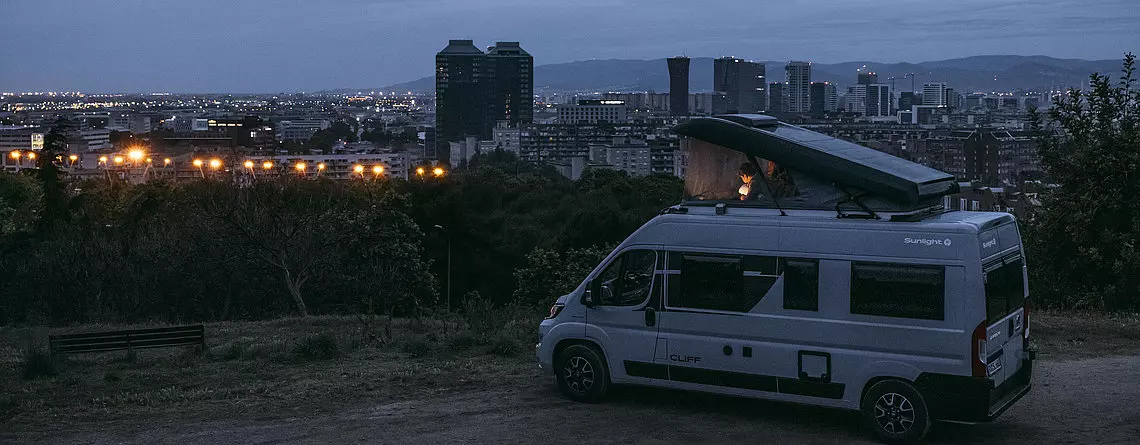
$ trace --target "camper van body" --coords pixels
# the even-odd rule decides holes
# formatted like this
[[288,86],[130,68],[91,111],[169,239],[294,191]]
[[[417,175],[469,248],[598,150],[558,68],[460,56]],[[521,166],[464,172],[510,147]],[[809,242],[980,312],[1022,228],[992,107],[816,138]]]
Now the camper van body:
[[1029,327],[1024,302],[1028,295],[1023,253],[1017,223],[1008,213],[946,211],[906,220],[836,218],[835,211],[678,206],[649,221],[625,240],[571,293],[559,298],[539,328],[538,361],[542,370],[555,376],[580,378],[580,370],[558,362],[569,346],[582,345],[603,356],[605,370],[591,369],[591,382],[656,386],[866,411],[866,392],[877,382],[896,379],[917,388],[933,420],[976,422],[992,420],[1030,390],[1033,354],[1027,348]]

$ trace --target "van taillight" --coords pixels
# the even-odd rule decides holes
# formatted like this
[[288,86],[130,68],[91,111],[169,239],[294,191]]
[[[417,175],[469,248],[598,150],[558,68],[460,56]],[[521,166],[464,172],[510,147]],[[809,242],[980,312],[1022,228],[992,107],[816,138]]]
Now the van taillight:
[[971,336],[972,354],[972,376],[984,378],[987,377],[986,358],[987,351],[986,342],[986,321],[983,321],[976,327]]
[[1029,319],[1029,305],[1027,301],[1023,307],[1023,339],[1028,341],[1029,337],[1030,320]]

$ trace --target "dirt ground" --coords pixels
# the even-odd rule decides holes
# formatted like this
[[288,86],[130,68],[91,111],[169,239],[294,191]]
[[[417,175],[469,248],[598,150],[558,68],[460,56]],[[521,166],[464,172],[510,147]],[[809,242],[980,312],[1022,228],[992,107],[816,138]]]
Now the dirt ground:
[[[0,433],[0,443],[171,443],[568,443],[664,444],[709,443],[873,443],[860,430],[855,413],[777,403],[646,388],[619,388],[609,401],[595,405],[572,403],[560,397],[552,380],[535,374],[518,385],[467,389],[425,397],[321,409],[319,414],[299,415],[286,412],[261,419],[187,421],[162,417],[86,424],[65,424],[49,430]],[[1140,354],[1067,360],[1047,359],[1037,362],[1034,390],[994,423],[979,425],[934,424],[928,443],[1140,443]],[[313,412],[312,407],[296,406],[296,413]]]

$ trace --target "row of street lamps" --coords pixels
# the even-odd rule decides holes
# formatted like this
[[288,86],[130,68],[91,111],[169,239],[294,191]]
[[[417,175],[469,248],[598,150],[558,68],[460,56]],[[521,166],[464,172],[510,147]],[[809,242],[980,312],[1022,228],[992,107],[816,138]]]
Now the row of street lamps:
[[[142,165],[151,166],[154,160],[141,149],[136,148],[128,150],[126,154],[118,154],[111,156],[99,156],[98,161],[99,165],[106,166]],[[199,169],[204,178],[206,165],[211,169],[216,171],[224,168],[224,163],[219,157],[207,160],[201,159],[193,159],[191,164]],[[441,167],[434,167],[429,171],[423,166],[416,168],[416,176],[423,177],[429,174],[436,177],[443,177],[446,171]],[[30,151],[26,153],[16,150],[10,152],[9,156],[18,162],[22,159],[35,160],[38,155],[34,152]],[[302,160],[293,164],[293,169],[303,176],[309,169],[308,164]],[[360,164],[354,164],[352,171],[363,179],[368,168]],[[373,165],[370,170],[374,177],[378,177],[386,171],[382,165]],[[247,160],[242,164],[251,174],[255,176],[255,161]],[[267,160],[261,164],[262,169],[266,171],[273,170],[276,165],[273,161]],[[327,169],[326,163],[320,162],[316,164],[316,169],[319,174]],[[79,155],[72,154],[67,157],[73,166],[79,159]],[[163,158],[163,166],[170,167],[173,162],[171,158]]]

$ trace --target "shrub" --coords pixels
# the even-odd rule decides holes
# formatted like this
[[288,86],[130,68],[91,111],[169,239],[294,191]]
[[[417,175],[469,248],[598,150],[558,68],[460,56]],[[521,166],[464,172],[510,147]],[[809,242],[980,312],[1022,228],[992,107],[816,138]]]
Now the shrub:
[[54,359],[49,352],[41,348],[29,348],[24,351],[23,359],[21,363],[22,369],[22,377],[29,380],[44,376],[54,376],[58,374],[56,363]]
[[430,353],[432,349],[432,345],[424,337],[418,336],[411,336],[400,343],[400,351],[408,354],[414,357],[421,357]]
[[469,331],[465,330],[452,335],[448,340],[447,345],[450,351],[457,352],[462,352],[483,344],[483,341]]
[[294,353],[306,360],[326,360],[336,358],[341,354],[335,337],[331,334],[327,332],[307,337],[299,344],[294,349]]
[[505,333],[496,336],[492,339],[488,351],[492,354],[504,357],[515,357],[521,355],[525,349],[520,339],[514,336]]

